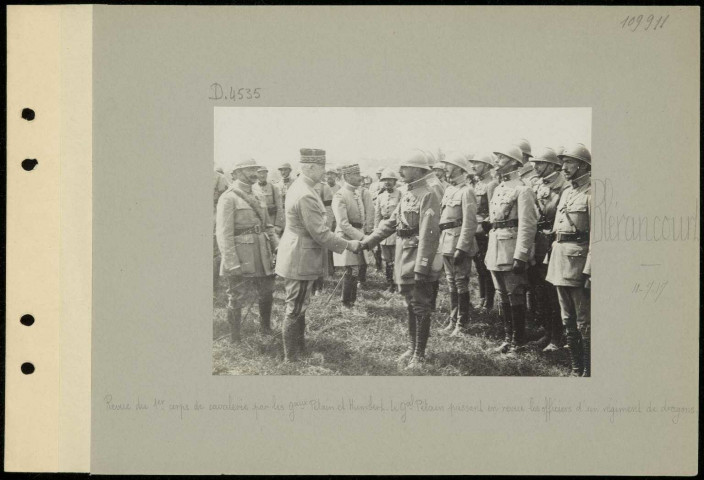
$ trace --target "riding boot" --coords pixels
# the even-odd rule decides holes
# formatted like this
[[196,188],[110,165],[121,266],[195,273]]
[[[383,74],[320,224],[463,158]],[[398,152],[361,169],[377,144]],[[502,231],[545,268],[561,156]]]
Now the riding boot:
[[407,369],[413,369],[422,366],[425,362],[425,353],[427,344],[430,334],[430,315],[425,315],[419,318],[418,316],[416,336],[416,347],[412,358],[407,367]]
[[502,302],[500,305],[501,309],[503,326],[504,326],[504,340],[502,344],[494,350],[497,353],[507,353],[511,345],[513,337],[513,331],[512,314],[511,307],[510,303],[506,303]]
[[286,315],[282,328],[282,332],[284,351],[284,361],[289,362],[293,362],[298,360],[299,352],[299,334],[298,319],[293,315]]
[[260,329],[261,333],[270,334],[271,332],[271,314],[273,299],[273,297],[269,296],[259,300]]
[[377,271],[381,271],[382,267],[382,258],[381,247],[377,247],[374,251],[374,254]]
[[347,271],[343,279],[342,286],[342,303],[344,307],[350,308],[354,305],[353,294],[353,284],[356,288],[356,278],[351,275],[349,271]]
[[388,291],[392,293],[396,291],[396,287],[394,281],[394,263],[390,262],[386,264],[385,273],[387,282],[389,286]]
[[448,324],[441,330],[448,333],[452,332],[455,327],[457,320],[459,312],[459,300],[458,293],[450,291],[450,296],[451,310],[450,315],[447,320],[448,320]]
[[477,280],[478,280],[479,293],[480,301],[478,308],[480,311],[484,311],[486,308],[486,289],[485,284],[482,277],[478,276]]
[[408,307],[408,350],[403,353],[398,359],[399,362],[410,359],[413,355],[415,351],[416,345],[416,333],[417,327],[416,318],[414,313],[411,307]]
[[484,306],[487,313],[493,310],[494,305],[495,291],[495,287],[492,279],[490,275],[484,278],[486,300],[485,298],[485,304]]
[[525,327],[525,321],[526,309],[524,305],[511,305],[511,311],[513,330],[512,344],[511,349],[514,351],[520,350],[526,344],[525,334],[526,336]]
[[367,266],[368,265],[364,264],[363,265],[359,265],[359,276],[358,281],[361,283],[365,283],[367,280]]
[[546,325],[546,330],[549,337],[549,344],[542,350],[545,352],[558,351],[562,343],[563,331],[563,327],[559,310],[552,309],[547,313],[549,325]]
[[227,312],[228,320],[229,325],[230,323],[231,337],[231,343],[237,343],[241,342],[241,308],[228,308]]
[[535,292],[532,286],[526,289],[525,294],[525,311],[529,313],[535,313]]
[[305,313],[300,316],[297,325],[298,344],[299,354],[302,356],[306,354],[305,339],[305,334],[306,322]]
[[463,292],[458,295],[459,298],[458,301],[459,308],[458,309],[459,313],[455,328],[451,335],[454,337],[462,335],[467,333],[467,329],[469,325],[470,317],[470,296],[469,292]]
[[439,291],[439,280],[432,283],[431,300],[430,310],[433,312],[436,311],[437,299]]
[[351,302],[353,306],[356,301],[357,299],[358,287],[359,283],[358,282],[358,278],[356,277],[352,277],[351,280],[352,280],[351,289]]
[[582,377],[590,377],[591,368],[590,345],[590,336],[587,334],[582,337],[583,362],[583,370]]
[[568,333],[567,343],[569,347],[570,358],[571,362],[571,372],[570,376],[581,376],[583,373],[583,354],[581,338],[580,334],[577,332],[572,333]]

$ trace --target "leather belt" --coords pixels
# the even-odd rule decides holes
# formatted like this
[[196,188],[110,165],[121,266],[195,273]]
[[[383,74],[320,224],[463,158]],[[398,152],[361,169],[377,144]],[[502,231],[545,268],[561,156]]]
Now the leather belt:
[[408,238],[418,234],[419,233],[419,229],[420,228],[417,227],[413,228],[406,228],[408,229],[401,228],[397,228],[396,232],[398,237],[403,238]]
[[234,231],[234,236],[237,236],[249,234],[257,234],[261,233],[261,227],[260,225],[256,225],[251,227],[239,229],[235,228]]
[[576,232],[572,233],[568,232],[556,232],[556,240],[558,243],[569,242],[588,242],[590,237],[589,232]]
[[351,226],[357,229],[361,229],[363,228],[363,224],[354,222],[349,222]]
[[331,206],[332,202],[332,200],[324,200],[323,203],[323,205],[327,207],[327,206]]
[[512,219],[510,220],[493,222],[492,227],[494,229],[506,228],[517,227],[518,225],[518,219]]
[[552,226],[552,222],[548,221],[550,220],[545,220],[543,221],[539,221],[537,224],[538,229],[550,229]]
[[462,218],[454,221],[445,223],[439,224],[439,228],[441,231],[457,227],[462,226],[463,222]]

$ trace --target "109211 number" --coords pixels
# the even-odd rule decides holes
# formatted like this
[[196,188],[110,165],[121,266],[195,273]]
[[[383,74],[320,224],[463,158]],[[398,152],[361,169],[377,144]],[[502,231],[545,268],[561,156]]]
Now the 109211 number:
[[634,32],[640,27],[643,26],[642,30],[644,31],[662,29],[670,15],[660,16],[657,17],[652,14],[646,16],[642,14],[635,16],[627,16],[624,20],[620,22],[622,29],[627,29]]
[[261,98],[261,87],[251,88],[244,87],[238,88],[230,86],[228,87],[224,87],[218,83],[212,83],[210,86],[210,91],[209,100],[227,100],[236,101],[255,100]]

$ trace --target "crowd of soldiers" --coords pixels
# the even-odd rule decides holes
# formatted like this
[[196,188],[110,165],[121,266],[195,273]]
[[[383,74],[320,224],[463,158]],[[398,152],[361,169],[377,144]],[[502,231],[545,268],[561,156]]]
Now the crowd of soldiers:
[[[443,271],[445,276],[451,311],[440,331],[456,337],[466,334],[476,312],[492,313],[497,292],[504,338],[496,353],[513,356],[530,349],[548,352],[568,348],[573,376],[590,376],[590,252],[591,154],[583,144],[555,148],[546,147],[532,154],[529,142],[523,138],[495,151],[477,154],[453,152],[437,157],[428,151],[412,150],[396,168],[378,168],[376,182],[361,173],[358,163],[326,170],[326,152],[319,149],[300,149],[300,172],[294,180],[290,163],[279,165],[280,182],[270,183],[267,169],[250,157],[239,159],[228,176],[223,172],[216,173],[215,198],[216,216],[214,282],[219,274],[227,279],[227,314],[234,345],[241,341],[242,308],[258,299],[261,332],[271,333],[271,314],[275,274],[283,278],[285,293],[285,314],[281,327],[285,361],[295,361],[305,354],[305,316],[311,295],[321,291],[323,278],[342,268],[341,297],[343,307],[352,308],[371,264],[384,271],[388,290],[402,295],[407,306],[408,348],[399,358],[409,369],[422,368]],[[526,335],[527,306],[540,324],[539,337],[530,341]],[[470,301],[470,276],[473,264],[476,268],[479,303],[475,308]]]

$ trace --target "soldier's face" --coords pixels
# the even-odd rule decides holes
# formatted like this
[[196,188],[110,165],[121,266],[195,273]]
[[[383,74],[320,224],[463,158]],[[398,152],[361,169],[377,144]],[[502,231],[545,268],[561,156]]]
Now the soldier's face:
[[415,167],[410,167],[402,166],[400,169],[400,174],[403,179],[406,183],[410,183],[415,181],[423,177],[428,174],[427,170]]
[[581,163],[579,160],[573,159],[569,157],[564,157],[564,162],[562,166],[562,170],[564,174],[566,179],[571,180],[581,176]]
[[268,172],[266,171],[262,171],[258,172],[258,180],[262,183],[266,183],[268,175]]
[[243,182],[251,185],[257,182],[258,176],[257,167],[248,167],[239,170],[235,172],[237,179]]
[[538,162],[532,161],[531,164],[533,165],[534,169],[538,176],[542,178],[549,175],[553,170],[549,162]]
[[291,171],[291,169],[287,168],[280,168],[279,171],[282,177],[282,178],[286,179],[289,178]]
[[385,179],[384,182],[385,188],[390,191],[392,191],[396,184],[396,180],[394,179]]
[[361,175],[359,174],[354,173],[350,174],[346,174],[344,178],[346,182],[353,186],[358,187],[362,184],[363,179]]
[[331,186],[335,185],[336,179],[335,175],[333,174],[327,174],[326,179],[329,186]]

